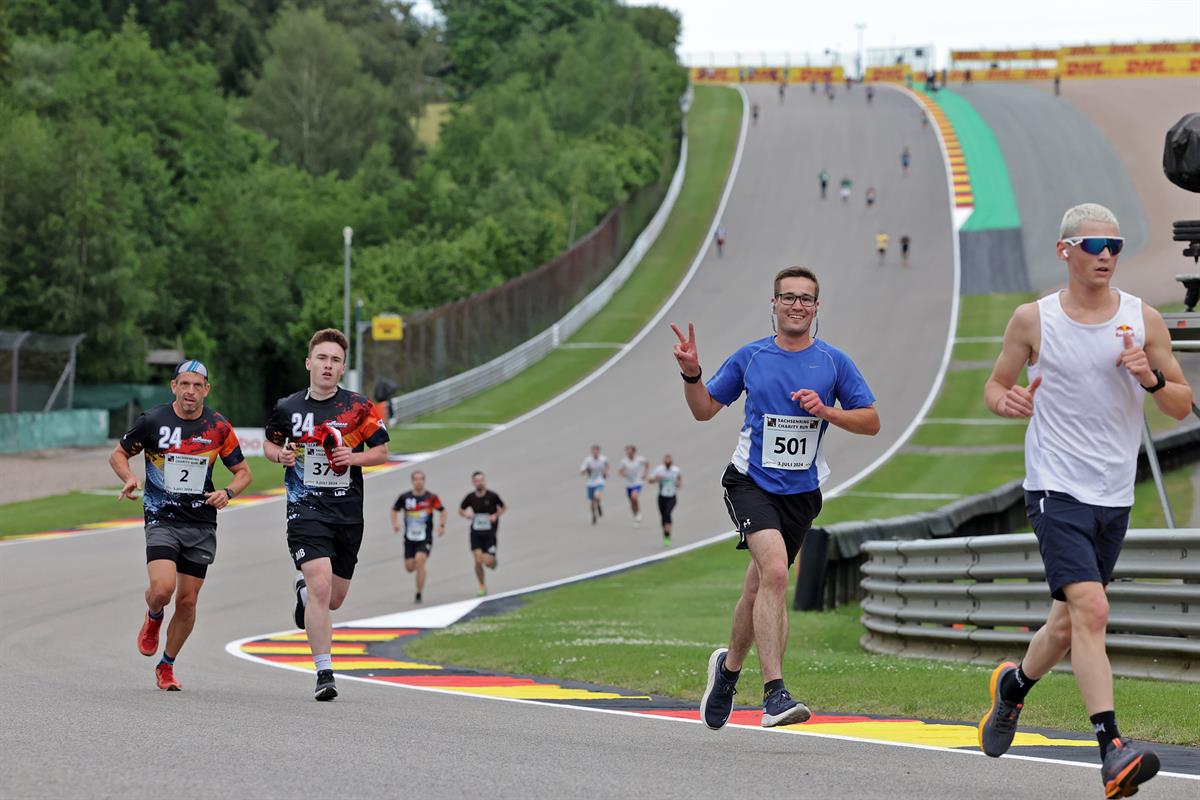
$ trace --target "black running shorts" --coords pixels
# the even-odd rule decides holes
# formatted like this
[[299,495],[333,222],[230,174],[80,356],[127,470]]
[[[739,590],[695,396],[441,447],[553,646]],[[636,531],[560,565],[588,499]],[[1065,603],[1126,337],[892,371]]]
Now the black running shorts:
[[479,550],[491,555],[495,555],[497,550],[497,537],[494,530],[480,532],[470,531],[470,548],[472,551]]
[[761,488],[749,477],[739,472],[730,463],[722,477],[726,507],[740,535],[737,549],[747,549],[746,539],[749,535],[762,530],[779,530],[783,536],[790,565],[799,553],[804,537],[823,507],[820,489],[789,495],[774,494]]
[[287,539],[289,550],[297,569],[305,562],[325,557],[331,559],[332,571],[335,576],[348,580],[352,579],[362,541],[364,526],[362,522],[337,524],[313,520],[296,519],[288,522]]
[[404,559],[409,560],[414,559],[418,553],[425,553],[428,558],[431,554],[433,544],[431,540],[419,541],[413,541],[405,540],[404,545]]

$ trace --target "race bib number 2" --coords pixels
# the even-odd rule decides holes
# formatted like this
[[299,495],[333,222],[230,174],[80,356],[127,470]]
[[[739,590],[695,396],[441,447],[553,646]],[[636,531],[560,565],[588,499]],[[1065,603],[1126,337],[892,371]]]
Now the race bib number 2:
[[173,494],[192,495],[203,494],[209,461],[206,456],[172,453],[165,453],[164,458],[164,482],[166,491]]
[[333,471],[332,465],[326,455],[323,446],[308,443],[305,447],[303,470],[304,485],[315,488],[339,488],[344,489],[350,487],[350,469],[346,470],[343,474],[339,475]]
[[805,470],[811,466],[818,443],[821,419],[813,417],[805,417],[765,414],[763,420],[762,467],[789,470]]

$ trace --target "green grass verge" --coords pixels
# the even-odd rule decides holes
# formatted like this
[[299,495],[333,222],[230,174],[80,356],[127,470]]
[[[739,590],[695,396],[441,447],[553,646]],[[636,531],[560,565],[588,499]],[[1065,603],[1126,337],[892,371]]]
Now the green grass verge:
[[[0,507],[0,539],[44,531],[68,529],[87,524],[142,516],[142,502],[117,501],[116,496],[121,484],[114,475],[112,492],[106,495],[75,491],[66,494],[7,504]],[[262,457],[248,457],[247,461],[253,474],[253,480],[246,494],[260,493],[283,484],[281,468]],[[219,487],[226,485],[229,479],[229,471],[219,462],[214,471],[214,484]]]

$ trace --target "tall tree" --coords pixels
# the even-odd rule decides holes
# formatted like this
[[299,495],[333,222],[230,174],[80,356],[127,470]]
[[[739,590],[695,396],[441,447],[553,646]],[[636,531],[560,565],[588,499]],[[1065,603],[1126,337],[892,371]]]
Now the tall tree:
[[271,54],[264,64],[261,77],[253,81],[243,120],[278,143],[277,157],[317,175],[332,171],[350,177],[373,143],[387,140],[389,132],[388,93],[384,86],[364,71],[358,48],[344,28],[326,20],[320,11],[313,9],[302,11],[289,9],[282,12],[266,38]]

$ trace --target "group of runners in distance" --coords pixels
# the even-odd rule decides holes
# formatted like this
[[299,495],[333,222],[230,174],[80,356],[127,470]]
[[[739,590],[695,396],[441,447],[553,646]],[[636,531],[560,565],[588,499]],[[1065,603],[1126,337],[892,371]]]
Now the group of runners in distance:
[[[891,236],[883,231],[878,231],[874,237],[874,247],[881,266],[885,262],[890,243]],[[839,183],[839,196],[843,205],[849,204],[851,198],[853,182],[848,175],[844,175]],[[824,167],[817,173],[821,200],[826,199],[830,181],[830,172]],[[911,245],[911,236],[907,233],[900,235],[901,259],[902,266],[908,266],[908,258]],[[912,159],[910,148],[906,144],[901,151],[900,160],[903,176],[907,177]],[[874,186],[868,186],[863,194],[868,211],[874,207],[878,199],[878,193]]]
[[[990,706],[977,727],[981,751],[998,758],[1011,747],[1022,709],[1033,687],[1067,655],[1100,747],[1105,797],[1129,797],[1160,768],[1155,751],[1120,734],[1105,636],[1109,607],[1106,593],[1129,523],[1145,399],[1149,395],[1162,412],[1181,421],[1192,411],[1193,392],[1172,352],[1169,332],[1159,311],[1111,285],[1123,243],[1116,217],[1104,206],[1084,203],[1065,212],[1055,250],[1066,267],[1066,289],[1017,308],[1004,331],[1002,348],[982,395],[991,414],[1030,420],[1025,442],[1025,504],[1045,568],[1052,608],[1020,660],[997,665],[986,685]],[[786,688],[782,667],[788,635],[787,596],[789,569],[822,506],[821,483],[828,474],[824,442],[830,427],[871,437],[881,430],[875,395],[849,355],[814,335],[821,287],[813,270],[793,265],[776,273],[770,300],[774,333],[737,348],[704,383],[695,326],[672,327],[686,408],[696,420],[707,421],[746,395],[737,441],[721,481],[725,506],[749,557],[727,644],[709,655],[700,717],[711,730],[728,723],[741,668],[755,646],[763,680],[761,725],[769,727],[806,721],[811,709]],[[316,332],[308,347],[309,387],[278,401],[266,426],[266,457],[286,468],[288,547],[297,570],[295,622],[306,631],[317,675],[316,700],[336,698],[331,655],[331,613],[346,601],[363,533],[363,467],[385,462],[389,434],[366,397],[340,387],[348,344],[340,331]],[[114,449],[109,462],[124,484],[120,496],[129,499],[139,487],[128,460],[139,452],[146,455],[145,530],[149,584],[137,648],[146,656],[156,655],[166,604],[176,602],[155,676],[160,689],[179,690],[172,667],[195,622],[197,597],[216,552],[216,514],[251,483],[251,474],[227,419],[205,406],[209,372],[201,362],[180,363],[170,384],[176,400],[143,413]],[[393,504],[393,530],[406,533],[405,567],[418,572],[418,599],[435,524],[443,532],[447,511],[415,470],[411,488]],[[471,545],[482,594],[484,567],[496,568],[496,530],[505,505],[478,471],[458,513],[470,521]],[[653,470],[630,444],[620,465],[635,526],[641,519],[640,492],[646,482],[658,484],[665,543],[670,541],[670,513],[683,479],[669,455]],[[600,520],[608,462],[597,445],[581,465],[593,524]],[[215,490],[211,473],[217,457],[232,471],[230,485]],[[1088,386],[1088,403],[1079,402],[1079,386]],[[1017,383],[1024,368],[1031,382]]]
[[[670,454],[664,455],[662,462],[650,470],[648,461],[637,452],[636,445],[627,445],[624,450],[625,454],[616,469],[625,482],[625,492],[631,510],[633,528],[640,527],[642,519],[641,494],[646,483],[655,484],[658,490],[657,500],[664,547],[670,547],[673,522],[672,516],[682,484],[682,473]],[[603,497],[609,473],[609,461],[599,445],[592,445],[588,456],[584,458],[579,470],[586,483],[586,492],[592,525],[596,525],[603,516]]]

